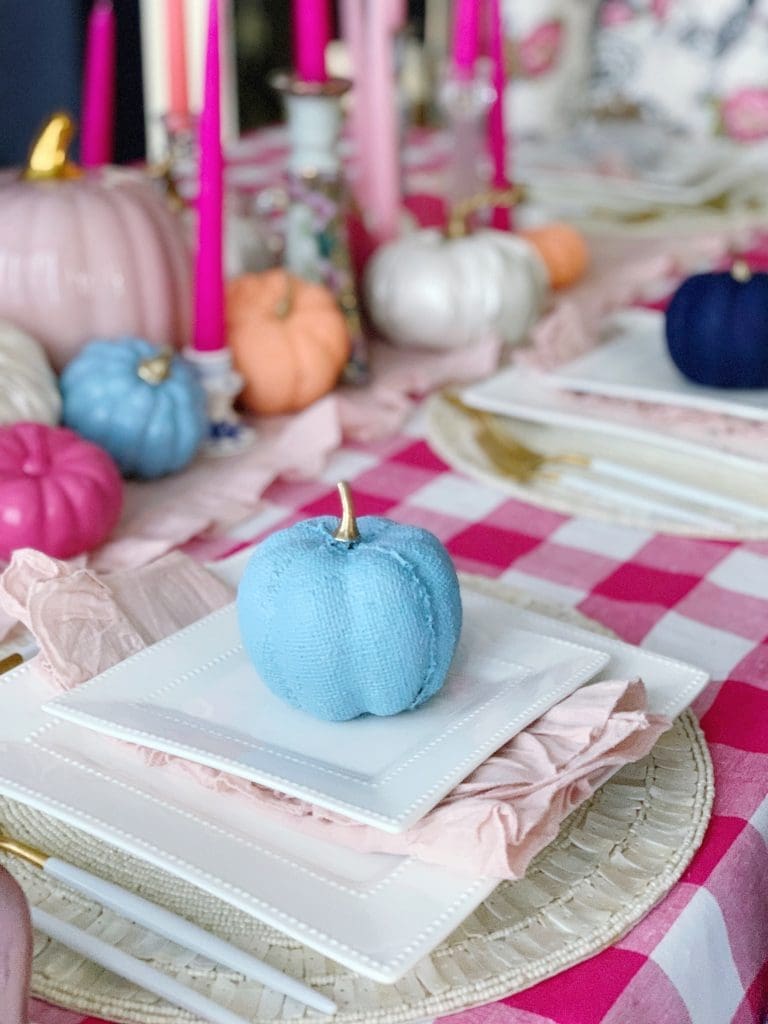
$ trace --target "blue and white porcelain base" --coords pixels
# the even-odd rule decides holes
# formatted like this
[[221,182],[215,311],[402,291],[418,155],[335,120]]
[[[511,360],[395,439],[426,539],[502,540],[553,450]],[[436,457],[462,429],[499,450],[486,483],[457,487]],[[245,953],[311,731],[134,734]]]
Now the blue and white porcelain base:
[[244,421],[234,407],[234,401],[244,385],[239,373],[234,369],[230,349],[224,349],[212,351],[185,350],[184,355],[197,368],[208,399],[209,433],[202,450],[203,455],[217,457],[234,455],[248,448],[256,440],[256,431]]

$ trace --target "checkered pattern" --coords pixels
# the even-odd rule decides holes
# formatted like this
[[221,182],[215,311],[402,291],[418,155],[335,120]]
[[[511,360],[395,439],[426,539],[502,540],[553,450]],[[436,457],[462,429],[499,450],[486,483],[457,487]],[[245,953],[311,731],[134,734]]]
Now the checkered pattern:
[[[517,501],[457,474],[437,458],[418,434],[405,434],[375,445],[345,448],[334,456],[320,480],[282,481],[271,486],[254,517],[225,538],[196,545],[194,553],[219,558],[303,517],[338,512],[335,481],[343,476],[351,481],[359,514],[377,513],[431,529],[444,541],[459,569],[497,578],[543,598],[572,606],[612,628],[626,640],[703,665],[715,680],[696,704],[714,759],[717,789],[713,819],[704,843],[684,877],[663,902],[613,948],[522,993],[456,1016],[456,1024],[747,1024],[762,1024],[768,1005],[768,544],[681,539],[569,517]],[[101,1024],[96,1020],[35,1005],[37,1024]]]
[[[738,544],[654,535],[635,529],[571,518],[511,499],[453,472],[432,453],[422,437],[418,416],[406,434],[370,445],[348,447],[337,453],[319,480],[274,483],[251,518],[222,538],[197,543],[189,549],[202,559],[222,558],[275,530],[312,515],[337,513],[336,479],[351,480],[359,514],[380,514],[433,530],[447,546],[459,569],[497,578],[539,597],[575,608],[610,627],[624,639],[706,667],[714,680],[695,705],[710,745],[717,775],[714,815],[703,845],[683,878],[662,903],[613,948],[522,993],[451,1018],[453,1024],[764,1024],[768,1008],[768,541]],[[434,134],[415,135],[406,154],[409,194],[421,193],[420,216],[430,215],[423,194],[441,194],[440,172],[445,166],[445,140]],[[286,161],[285,137],[281,130],[271,130],[241,143],[230,162],[248,169],[248,179],[256,189],[276,182]],[[103,1024],[100,1020],[34,1003],[32,1017],[36,1024]]]

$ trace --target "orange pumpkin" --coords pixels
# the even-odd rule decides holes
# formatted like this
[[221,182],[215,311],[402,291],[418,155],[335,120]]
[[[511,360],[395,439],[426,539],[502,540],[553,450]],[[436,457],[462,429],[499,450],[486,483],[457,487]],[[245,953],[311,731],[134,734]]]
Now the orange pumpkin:
[[582,234],[568,223],[556,222],[543,226],[520,231],[520,235],[535,247],[548,270],[551,286],[556,289],[566,287],[578,281],[586,272],[590,259],[588,247]]
[[350,336],[345,318],[332,292],[323,286],[300,279],[281,268],[235,277],[227,287],[227,333],[235,365],[246,383],[241,397],[245,405],[255,413],[269,415],[299,411],[333,389],[350,353]]

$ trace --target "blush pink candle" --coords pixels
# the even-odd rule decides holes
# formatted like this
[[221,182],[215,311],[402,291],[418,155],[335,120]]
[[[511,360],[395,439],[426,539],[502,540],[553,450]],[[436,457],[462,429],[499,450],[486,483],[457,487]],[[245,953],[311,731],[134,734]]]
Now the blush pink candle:
[[339,9],[341,32],[348,51],[351,64],[352,94],[352,104],[348,117],[349,131],[353,146],[355,161],[355,172],[351,182],[358,205],[362,209],[366,208],[371,191],[369,162],[366,157],[367,122],[370,116],[370,105],[367,93],[368,80],[365,70],[364,17],[363,0],[340,0]]
[[370,191],[364,212],[372,236],[378,245],[398,236],[401,205],[401,175],[400,162],[399,107],[395,75],[394,36],[403,26],[404,8],[400,0],[379,0],[367,7],[364,25],[364,50],[367,100],[369,104],[365,128],[367,135],[365,145]]
[[478,43],[480,0],[455,0],[454,9],[452,62],[454,74],[462,80],[468,80],[473,76],[478,52]]
[[187,117],[189,113],[188,78],[186,49],[185,0],[166,0],[166,30],[168,85],[168,113],[179,120]]
[[[503,29],[500,5],[500,0],[489,0],[489,46],[492,65],[492,80],[495,96],[488,117],[488,135],[489,149],[492,165],[492,184],[494,188],[504,189],[510,185],[507,168],[507,138],[505,130],[504,96],[506,82],[503,41]],[[499,207],[494,210],[493,219],[493,227],[503,230],[512,228],[513,219],[510,210]]]
[[225,347],[224,315],[223,249],[223,161],[221,141],[219,33],[218,0],[210,0],[209,7],[203,103],[199,124],[199,154],[198,232],[195,279],[195,318],[193,336],[193,348],[198,351],[216,351]]
[[325,57],[326,48],[330,40],[330,14],[328,0],[293,0],[292,14],[293,27],[294,72],[298,79],[305,82],[321,83],[327,80]]
[[88,20],[84,67],[80,138],[81,162],[84,167],[91,168],[110,163],[112,159],[114,124],[115,52],[115,19],[111,0],[95,0]]

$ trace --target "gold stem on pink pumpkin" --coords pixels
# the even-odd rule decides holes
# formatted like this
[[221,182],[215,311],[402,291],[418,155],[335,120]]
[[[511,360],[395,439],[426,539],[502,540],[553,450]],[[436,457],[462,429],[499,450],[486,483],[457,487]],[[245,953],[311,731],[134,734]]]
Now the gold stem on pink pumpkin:
[[59,112],[51,116],[37,137],[31,148],[27,163],[21,174],[22,179],[35,181],[69,179],[80,176],[82,171],[68,159],[68,150],[75,133],[75,123],[67,113]]
[[166,380],[171,371],[174,354],[171,349],[163,349],[156,355],[143,360],[138,364],[137,375],[145,382],[155,386]]
[[347,481],[341,481],[337,484],[342,506],[342,515],[340,523],[333,535],[334,540],[346,543],[354,543],[360,540],[360,534],[358,530],[352,500],[351,490]]
[[731,277],[739,283],[746,283],[750,281],[752,277],[752,271],[748,264],[745,260],[738,259],[733,264],[730,271]]

